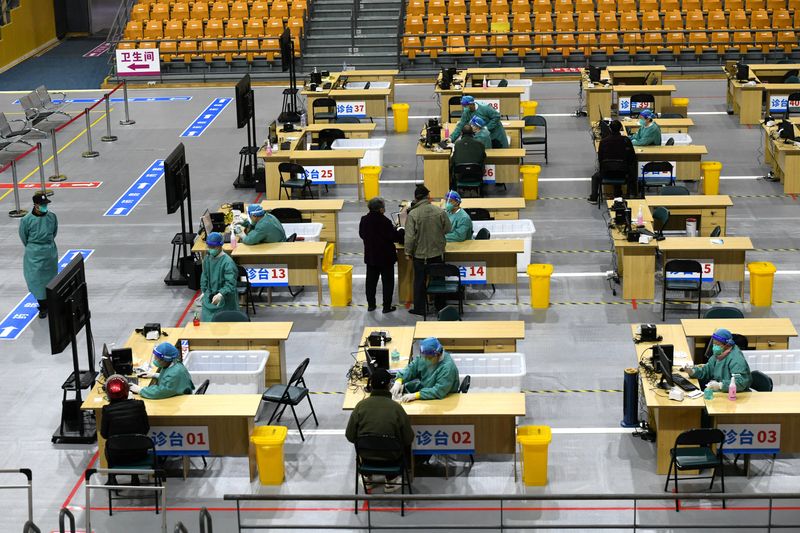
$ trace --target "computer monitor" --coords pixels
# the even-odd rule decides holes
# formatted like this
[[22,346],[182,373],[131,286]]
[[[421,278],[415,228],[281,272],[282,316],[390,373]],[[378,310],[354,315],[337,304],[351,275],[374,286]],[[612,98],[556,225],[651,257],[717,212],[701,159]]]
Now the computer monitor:
[[201,224],[207,236],[213,232],[213,222],[212,222],[209,210],[206,210],[204,214],[202,215],[201,220]]
[[101,360],[101,372],[104,378],[107,379],[112,375],[116,374],[115,369],[112,362],[110,358],[104,356]]
[[388,370],[389,368],[389,348],[368,348],[367,350],[368,360],[372,369],[376,369],[380,368]]
[[[82,254],[76,254],[65,268],[49,282],[45,289],[49,308],[49,326],[51,349],[51,354],[59,354],[68,346],[90,319],[90,315],[87,286],[85,280],[84,260]],[[91,366],[94,367],[94,361],[90,361]],[[90,352],[90,360],[94,352]]]
[[164,181],[165,185],[167,213],[171,214],[177,211],[188,194],[189,173],[186,161],[184,144],[180,143],[164,161]]
[[599,83],[601,79],[601,69],[593,65],[588,65],[589,81],[593,83]]
[[653,346],[655,365],[656,371],[660,373],[661,377],[659,384],[659,388],[670,389],[675,386],[675,384],[672,378],[673,357],[668,356],[667,351],[659,344]]
[[654,72],[649,72],[646,77],[644,81],[646,86],[647,85],[657,85],[658,83],[658,78],[655,74]]
[[268,131],[268,140],[272,145],[276,145],[278,143],[277,128],[277,121],[272,121],[269,126]]
[[111,351],[110,358],[116,373],[127,376],[133,374],[133,354],[131,348],[119,348]]
[[779,138],[783,139],[787,142],[794,139],[794,127],[793,123],[788,120],[784,119],[780,124],[778,130]]
[[737,81],[745,82],[749,80],[749,68],[745,63],[740,62],[736,64],[736,77]]

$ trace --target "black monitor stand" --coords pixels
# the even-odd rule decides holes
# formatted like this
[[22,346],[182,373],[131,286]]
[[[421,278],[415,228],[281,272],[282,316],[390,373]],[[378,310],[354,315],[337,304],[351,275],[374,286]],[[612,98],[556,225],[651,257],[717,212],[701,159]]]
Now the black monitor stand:
[[[171,241],[173,248],[169,273],[164,279],[165,285],[172,286],[189,285],[195,273],[192,271],[194,259],[191,249],[196,234],[191,230],[192,226],[191,193],[189,167],[187,163],[184,168],[185,176],[184,175],[186,195],[180,204],[181,232],[175,234]],[[199,289],[199,278],[196,282]]]

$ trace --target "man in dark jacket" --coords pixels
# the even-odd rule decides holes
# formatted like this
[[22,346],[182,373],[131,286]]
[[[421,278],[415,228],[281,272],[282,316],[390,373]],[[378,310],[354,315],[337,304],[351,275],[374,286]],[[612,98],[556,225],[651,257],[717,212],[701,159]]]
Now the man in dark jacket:
[[[112,375],[106,380],[105,389],[109,404],[102,406],[102,412],[100,433],[105,440],[115,436],[135,434],[148,435],[150,430],[149,422],[145,404],[142,400],[129,399],[129,385],[126,379],[119,375]],[[139,463],[147,458],[147,454],[139,450],[116,450],[111,457],[106,446],[106,457],[111,465],[127,465]]]
[[383,313],[389,313],[395,311],[396,307],[391,304],[394,290],[394,265],[397,261],[395,243],[400,242],[401,234],[389,219],[385,215],[385,201],[378,196],[368,201],[369,213],[361,218],[359,229],[359,235],[364,243],[364,261],[366,265],[366,294],[369,311],[373,311],[377,308],[376,303],[376,291],[379,277],[382,281]]
[[457,178],[455,174],[456,166],[464,164],[477,164],[483,167],[486,156],[486,149],[483,142],[475,137],[472,125],[468,124],[464,128],[460,137],[455,143],[453,149],[453,153],[450,161],[451,169],[451,176],[450,189],[456,189]]
[[[601,165],[603,161],[612,160],[619,160],[623,161],[627,164],[628,170],[627,196],[632,198],[638,196],[637,160],[634,148],[630,139],[626,136],[621,135],[622,127],[620,120],[613,120],[610,125],[610,134],[601,140],[598,147],[598,161]],[[591,203],[596,203],[599,188],[602,176],[599,170],[592,176],[590,197],[587,200]]]
[[[352,412],[348,422],[345,435],[349,442],[355,443],[359,437],[367,435],[386,435],[395,437],[404,447],[409,447],[413,439],[413,432],[409,418],[402,406],[393,400],[389,388],[392,378],[388,371],[381,369],[375,369],[369,381],[372,391],[369,397],[358,402]],[[396,478],[387,478],[385,492],[393,492],[399,488],[398,484],[394,482]],[[372,460],[384,458],[388,461],[395,461],[400,457],[394,456],[385,457],[367,457]]]

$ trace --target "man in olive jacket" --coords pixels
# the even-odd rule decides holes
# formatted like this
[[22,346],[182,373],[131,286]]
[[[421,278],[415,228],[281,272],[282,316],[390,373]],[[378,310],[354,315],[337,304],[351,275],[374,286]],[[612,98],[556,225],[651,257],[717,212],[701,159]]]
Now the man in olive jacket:
[[[349,442],[356,443],[359,437],[366,435],[386,435],[395,437],[405,448],[410,447],[413,437],[413,432],[409,418],[402,406],[393,400],[389,387],[393,377],[384,369],[375,369],[370,379],[370,385],[372,389],[370,396],[360,401],[353,410],[349,419],[345,435]],[[395,478],[386,478],[385,492],[393,492],[400,487]],[[382,459],[389,461],[396,461],[399,456],[386,456],[384,457],[366,457],[371,460]]]
[[[445,211],[430,202],[430,191],[423,185],[418,185],[415,191],[415,204],[409,208],[405,228],[405,238],[404,242],[405,254],[409,260],[413,261],[414,275],[414,304],[409,313],[417,315],[425,315],[426,296],[425,266],[430,263],[443,263],[446,243],[445,235],[451,231],[451,224]],[[441,306],[438,301],[436,305],[437,311]]]

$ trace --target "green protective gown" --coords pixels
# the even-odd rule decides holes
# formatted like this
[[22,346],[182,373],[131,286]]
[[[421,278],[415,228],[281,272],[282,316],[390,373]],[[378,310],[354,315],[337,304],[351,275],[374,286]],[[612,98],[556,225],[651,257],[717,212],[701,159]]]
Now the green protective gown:
[[460,209],[453,213],[447,213],[451,224],[451,231],[445,235],[446,241],[451,242],[462,242],[466,240],[472,240],[473,236],[473,225],[471,219],[464,209]]
[[482,127],[477,133],[474,133],[474,138],[479,141],[481,141],[486,149],[491,149],[492,147],[491,136],[489,132],[486,127]]
[[270,214],[266,214],[263,218],[258,221],[243,238],[241,242],[248,245],[252,245],[264,243],[281,242],[286,241],[286,235],[283,227],[276,217]]
[[406,390],[411,393],[420,392],[420,399],[426,400],[441,399],[459,390],[460,382],[458,370],[448,352],[444,351],[438,364],[434,365],[428,363],[425,357],[419,356],[414,358],[412,362],[404,369],[398,372],[398,376],[406,383]]
[[22,242],[25,247],[23,265],[24,276],[29,290],[37,300],[46,300],[46,285],[57,275],[58,254],[55,239],[58,229],[58,221],[56,215],[50,212],[38,216],[30,212],[22,218],[19,228],[19,235]]
[[631,138],[631,141],[634,146],[650,146],[648,145],[660,146],[662,141],[660,127],[654,121],[649,127],[639,127],[638,129]]
[[147,399],[163,399],[186,394],[190,394],[195,388],[188,370],[181,362],[175,361],[167,368],[160,370],[158,377],[157,382],[141,389],[140,396]]
[[699,367],[695,367],[692,375],[698,379],[704,381],[708,381],[715,380],[721,383],[721,392],[727,393],[733,374],[737,374],[736,383],[737,391],[742,392],[748,390],[752,382],[751,372],[748,364],[739,347],[734,346],[726,357],[721,360],[717,360],[716,356],[711,356],[706,364]]
[[462,130],[465,125],[469,124],[473,117],[477,116],[484,120],[485,126],[489,133],[492,141],[497,141],[501,148],[508,148],[509,144],[507,136],[501,121],[501,117],[498,111],[489,106],[478,104],[474,112],[469,109],[469,107],[464,107],[459,121],[451,135],[452,141],[455,142],[461,135]]
[[[202,306],[201,321],[210,322],[217,313],[224,310],[238,310],[239,306],[236,285],[238,267],[232,258],[223,252],[215,258],[207,254],[203,262],[203,269],[201,277]],[[213,305],[212,300],[213,296],[218,293],[222,294],[223,298],[219,305]]]

